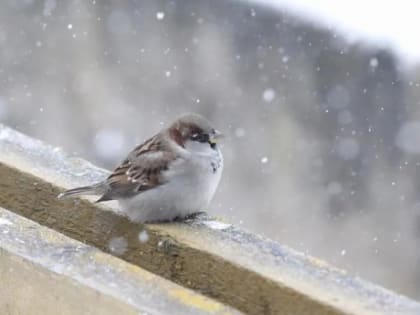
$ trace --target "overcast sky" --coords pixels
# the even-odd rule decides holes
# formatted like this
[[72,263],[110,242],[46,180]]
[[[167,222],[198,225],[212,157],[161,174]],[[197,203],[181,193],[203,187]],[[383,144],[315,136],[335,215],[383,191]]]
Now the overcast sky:
[[356,0],[255,0],[255,1],[269,4],[281,8],[288,8],[288,10],[299,15],[303,15],[310,19],[330,28],[336,30],[344,35],[350,40],[361,40],[373,41],[381,45],[387,45],[396,51],[405,62],[420,62],[420,0]]

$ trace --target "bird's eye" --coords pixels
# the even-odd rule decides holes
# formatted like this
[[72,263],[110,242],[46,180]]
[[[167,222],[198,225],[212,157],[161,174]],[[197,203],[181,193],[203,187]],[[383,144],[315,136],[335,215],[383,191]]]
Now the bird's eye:
[[195,133],[191,135],[191,140],[196,141],[203,143],[208,142],[209,140],[209,136],[208,134],[200,133]]

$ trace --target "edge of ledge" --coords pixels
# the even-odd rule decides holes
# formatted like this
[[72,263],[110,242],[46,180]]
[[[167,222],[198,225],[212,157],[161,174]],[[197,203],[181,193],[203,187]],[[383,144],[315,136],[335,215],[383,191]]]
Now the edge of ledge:
[[[51,295],[60,301],[70,300],[63,305],[76,304],[78,299],[83,300],[87,296],[94,305],[80,305],[79,311],[94,311],[100,309],[108,315],[117,310],[135,314],[143,313],[152,314],[240,314],[239,312],[208,298],[172,283],[140,268],[132,265],[92,247],[69,238],[59,233],[13,213],[0,207],[0,265],[4,267],[11,264],[11,272],[17,272],[19,264],[23,264],[25,270],[32,274],[42,273],[47,282],[51,279],[57,284],[54,290],[50,290],[48,298],[42,293],[46,288],[32,277],[28,279],[16,279],[19,275],[14,274],[12,280],[25,282],[24,287],[34,287],[31,291],[36,296],[26,296],[26,300],[37,297],[37,305],[43,304],[41,300],[45,298],[45,304],[54,303],[51,299]],[[17,285],[3,280],[0,286],[0,293],[3,289],[7,294],[2,294],[0,300],[2,305],[7,304],[11,307],[15,303],[16,308],[22,310],[22,303],[6,292]],[[58,296],[56,290],[64,286],[63,292],[68,293],[68,297],[64,296]],[[30,312],[43,313],[41,309],[35,309]],[[73,295],[79,291],[84,291],[84,295]],[[10,271],[2,268],[3,276]],[[33,303],[29,302],[26,307],[30,307]],[[7,265],[7,260],[12,261]],[[16,290],[27,290],[20,288]],[[97,292],[93,294],[88,291]]]
[[[274,242],[241,230],[233,226],[205,217],[184,223],[138,225],[129,222],[120,216],[113,213],[119,211],[114,207],[105,207],[82,200],[74,202],[59,202],[54,199],[60,189],[89,184],[105,177],[107,172],[80,159],[69,156],[60,149],[47,145],[4,126],[0,126],[0,173],[10,178],[3,184],[10,200],[0,197],[0,203],[6,203],[7,208],[34,219],[43,224],[56,228],[61,232],[107,250],[104,240],[116,233],[126,236],[131,250],[120,257],[141,266],[157,274],[250,313],[263,312],[267,314],[294,312],[301,314],[420,314],[420,303],[358,278],[349,276],[343,271],[332,267],[320,260],[297,252]],[[36,194],[28,203],[40,205],[35,212],[27,212],[25,200],[17,200],[19,193]],[[85,220],[95,221],[96,234],[91,236],[92,231],[83,230],[86,226],[77,226],[78,215]],[[151,237],[149,244],[139,244],[137,236],[140,230],[146,230]],[[65,213],[65,220],[58,218],[57,211]],[[16,172],[23,174],[18,181]],[[49,218],[41,213],[49,211]],[[21,191],[12,186],[21,185]],[[30,180],[37,182],[34,188]],[[74,230],[66,225],[74,225]],[[158,244],[163,244],[163,250]]]

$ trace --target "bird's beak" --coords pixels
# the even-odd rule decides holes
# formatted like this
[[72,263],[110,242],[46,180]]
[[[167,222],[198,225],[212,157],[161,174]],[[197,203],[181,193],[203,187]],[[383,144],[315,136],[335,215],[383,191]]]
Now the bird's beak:
[[225,137],[225,135],[220,132],[221,131],[215,130],[210,136],[209,143],[211,144],[215,144],[219,142],[219,141]]

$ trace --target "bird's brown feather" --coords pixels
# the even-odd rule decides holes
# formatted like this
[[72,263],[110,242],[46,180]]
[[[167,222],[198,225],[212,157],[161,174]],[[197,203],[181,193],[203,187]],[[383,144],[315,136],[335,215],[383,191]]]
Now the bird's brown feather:
[[165,183],[162,172],[168,169],[170,163],[178,157],[173,152],[163,151],[162,139],[156,136],[147,140],[143,143],[135,148],[128,156],[111,174],[105,181],[108,187],[107,191],[103,195],[97,202],[122,198],[127,198],[139,193],[156,187]]

